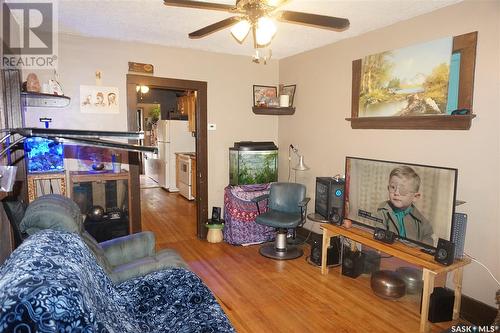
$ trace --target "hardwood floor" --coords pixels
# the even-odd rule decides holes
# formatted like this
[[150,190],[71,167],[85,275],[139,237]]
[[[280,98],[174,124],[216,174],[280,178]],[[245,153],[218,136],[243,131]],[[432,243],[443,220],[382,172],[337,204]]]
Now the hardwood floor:
[[[232,323],[238,332],[364,332],[419,332],[419,296],[406,296],[397,301],[384,300],[374,295],[371,290],[369,276],[363,275],[355,280],[341,275],[338,268],[333,268],[328,276],[322,276],[318,267],[310,265],[305,260],[306,256],[291,261],[277,261],[265,258],[258,254],[258,245],[246,247],[234,246],[224,243],[212,244],[196,238],[195,205],[178,194],[172,194],[158,188],[141,189],[141,195],[143,230],[150,230],[156,233],[158,248],[175,248],[187,262],[191,268],[208,286],[217,297]],[[432,332],[440,332],[452,323],[432,324]],[[383,259],[383,265],[394,265],[394,261]],[[304,246],[305,254],[309,254],[309,246]]]

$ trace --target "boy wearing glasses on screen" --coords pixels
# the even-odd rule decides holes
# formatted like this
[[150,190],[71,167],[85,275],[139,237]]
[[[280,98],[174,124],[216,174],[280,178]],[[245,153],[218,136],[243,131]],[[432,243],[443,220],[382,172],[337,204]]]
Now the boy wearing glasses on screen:
[[378,215],[382,218],[386,229],[396,233],[401,237],[422,242],[429,245],[433,245],[433,241],[432,237],[433,232],[432,227],[429,222],[418,210],[414,204],[421,196],[419,190],[421,181],[419,176],[410,166],[400,166],[393,169],[389,176],[388,192],[389,200],[383,202],[377,209]]

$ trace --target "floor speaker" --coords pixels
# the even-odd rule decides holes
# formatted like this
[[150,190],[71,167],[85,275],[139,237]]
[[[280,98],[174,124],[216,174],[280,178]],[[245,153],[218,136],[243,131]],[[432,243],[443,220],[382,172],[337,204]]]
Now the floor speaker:
[[349,277],[356,278],[362,274],[364,269],[365,254],[360,251],[348,251],[344,252],[342,260],[342,274]]
[[429,313],[428,320],[433,323],[443,322],[452,320],[453,314],[454,296],[454,292],[448,289],[440,287],[435,287],[430,297],[429,309]]
[[[340,260],[340,237],[332,237],[330,240],[330,245],[327,249],[327,266],[335,265],[339,264]],[[311,250],[310,261],[317,266],[321,266],[322,256],[322,239],[315,239],[311,246]]]

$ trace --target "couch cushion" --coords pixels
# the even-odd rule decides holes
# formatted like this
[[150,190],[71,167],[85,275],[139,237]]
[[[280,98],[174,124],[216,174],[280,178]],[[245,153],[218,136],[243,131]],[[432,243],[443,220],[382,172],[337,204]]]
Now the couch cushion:
[[42,230],[49,229],[72,232],[80,234],[84,230],[83,223],[83,217],[77,204],[69,198],[56,194],[49,194],[38,198],[29,205],[20,224],[20,228],[21,232],[25,232],[30,235]]
[[116,284],[145,274],[167,268],[172,268],[179,267],[189,269],[189,267],[176,251],[171,249],[165,249],[160,251],[154,256],[146,257],[120,265],[114,267],[109,275]]
[[117,332],[125,333],[148,332],[235,332],[226,316],[210,291],[193,272],[183,269],[170,269],[157,272],[131,280],[117,286],[111,281],[79,236],[73,233],[50,230],[44,230],[28,238],[7,260],[0,268],[0,332],[24,331],[29,332]]

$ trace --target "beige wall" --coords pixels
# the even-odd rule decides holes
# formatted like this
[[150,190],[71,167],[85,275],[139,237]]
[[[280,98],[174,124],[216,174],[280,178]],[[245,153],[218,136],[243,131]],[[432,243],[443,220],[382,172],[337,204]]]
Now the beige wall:
[[[297,84],[296,106],[297,110],[293,117],[280,117],[279,122],[280,175],[283,179],[287,173],[285,148],[291,143],[297,146],[304,155],[311,170],[297,175],[297,181],[305,183],[314,202],[315,176],[330,176],[344,172],[345,155],[454,167],[459,169],[457,198],[468,202],[457,209],[469,215],[466,243],[466,252],[477,258],[490,268],[496,276],[500,277],[499,167],[500,123],[499,119],[500,105],[500,52],[499,48],[500,32],[500,1],[474,1],[456,5],[347,40],[305,53],[280,60],[280,82]],[[458,35],[478,30],[477,56],[474,93],[474,112],[477,116],[470,131],[362,130],[353,130],[344,118],[351,117],[351,62],[366,55],[448,36]],[[464,278],[464,293],[494,306],[494,295],[498,287],[483,268],[474,263],[466,268]],[[309,208],[314,210],[314,205],[310,204]]]
[[[217,124],[217,130],[208,132],[208,178],[209,194],[208,203],[210,212],[212,206],[223,206],[223,189],[229,183],[228,166],[228,149],[236,141],[248,140],[277,142],[277,116],[259,116],[252,113],[252,84],[274,85],[278,83],[278,65],[276,61],[272,61],[265,66],[252,63],[250,57],[228,55],[130,42],[123,42],[110,40],[61,35],[59,41],[59,67],[60,81],[66,95],[72,97],[71,106],[64,109],[44,110],[32,108],[27,113],[28,125],[40,126],[37,120],[44,115],[53,118],[52,128],[127,130],[126,107],[126,76],[128,69],[128,61],[154,64],[155,76],[162,77],[204,81],[208,82],[208,122]],[[102,85],[119,87],[120,113],[115,115],[91,115],[80,113],[78,104],[79,96],[79,85],[95,85],[95,70],[102,70]],[[40,79],[44,80],[50,77],[49,73],[39,73]]]

